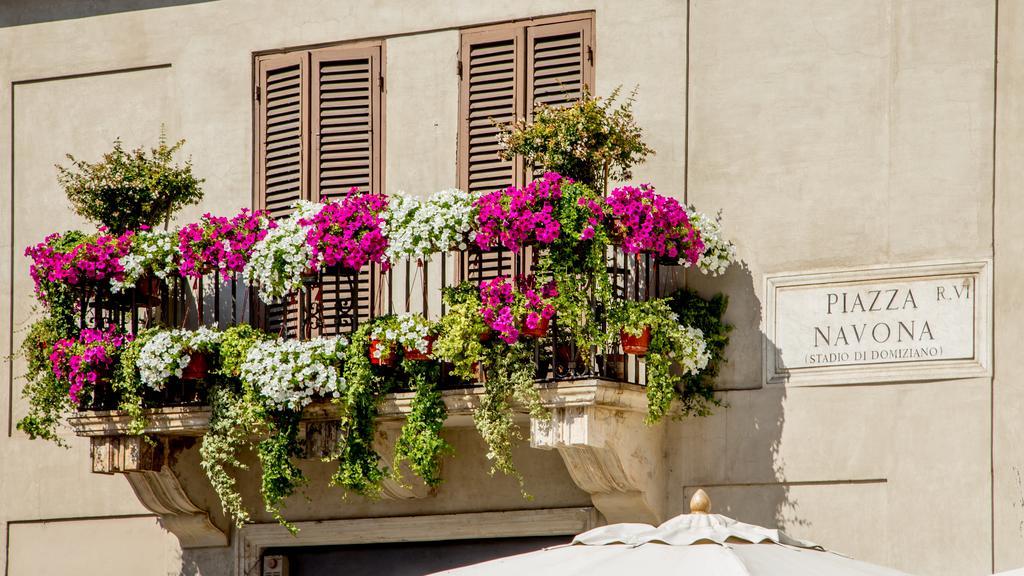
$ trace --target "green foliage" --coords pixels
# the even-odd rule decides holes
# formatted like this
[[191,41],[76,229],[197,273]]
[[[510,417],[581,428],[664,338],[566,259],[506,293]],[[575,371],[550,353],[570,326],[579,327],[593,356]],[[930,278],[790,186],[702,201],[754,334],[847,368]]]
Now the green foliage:
[[241,366],[244,361],[249,350],[258,342],[269,339],[268,334],[247,324],[240,324],[229,327],[222,332],[219,343],[220,367],[219,372],[223,377],[236,378],[241,375]]
[[702,406],[686,403],[685,399],[703,400],[718,405],[713,399],[714,380],[718,375],[722,364],[726,362],[725,352],[733,326],[724,322],[723,318],[728,305],[728,297],[719,292],[709,299],[705,299],[692,289],[682,287],[668,296],[670,308],[679,316],[679,322],[685,325],[694,327],[702,331],[709,357],[707,366],[697,374],[688,374],[683,377],[683,385],[684,411],[691,413],[702,413]]
[[409,387],[415,392],[411,410],[396,442],[394,459],[392,467],[396,474],[402,461],[407,461],[411,470],[429,486],[435,487],[441,484],[441,464],[444,456],[454,452],[452,447],[442,438],[440,433],[447,415],[446,409],[441,396],[436,387],[440,374],[440,366],[434,362],[404,360],[401,367],[408,376]]
[[211,417],[209,430],[203,437],[200,447],[201,465],[219,498],[226,515],[239,527],[250,519],[249,514],[237,489],[237,483],[228,468],[247,470],[247,466],[239,460],[239,453],[242,448],[250,445],[252,438],[267,432],[266,414],[258,395],[251,387],[243,385],[242,390],[238,391],[226,386],[215,387],[210,391]]
[[124,347],[121,353],[120,362],[116,368],[112,380],[112,388],[119,397],[119,409],[125,412],[130,418],[128,429],[128,433],[132,435],[141,435],[145,429],[146,421],[143,408],[143,385],[139,376],[137,364],[141,350],[145,345],[160,329],[152,328],[140,332],[135,339]]
[[612,334],[622,331],[632,336],[640,336],[646,328],[651,327],[652,331],[662,323],[665,315],[671,312],[666,303],[660,300],[640,301],[623,300],[617,302],[608,309],[608,329]]
[[[39,283],[39,293],[45,301],[47,313],[54,323],[53,328],[61,339],[77,336],[79,331],[76,319],[76,312],[77,296],[74,287],[63,282],[53,282],[41,277]],[[91,239],[91,236],[75,229],[53,237],[47,243],[54,251],[64,254],[70,253],[75,247]]]
[[621,89],[617,87],[606,100],[586,94],[581,100],[569,106],[551,106],[541,105],[535,108],[532,122],[518,121],[504,126],[501,136],[503,157],[508,159],[521,154],[527,165],[538,165],[584,183],[606,193],[608,179],[626,180],[632,177],[631,168],[655,152],[644,143],[642,130],[636,123],[632,110],[636,89],[619,106],[614,105]]
[[481,305],[478,288],[470,282],[465,282],[457,286],[444,288],[443,298],[447,308],[445,315],[439,320],[439,334],[433,348],[433,355],[452,364],[452,373],[469,382],[476,380],[476,370],[475,365],[483,360],[487,347],[480,341],[481,335],[490,331],[479,312]]
[[559,294],[552,301],[559,325],[574,336],[577,346],[582,350],[590,350],[606,341],[605,333],[594,311],[605,306],[611,301],[611,285],[607,269],[607,250],[610,240],[604,227],[591,225],[595,215],[586,205],[598,202],[600,198],[593,188],[580,183],[574,183],[562,187],[562,197],[557,201],[555,217],[560,223],[560,235],[540,257],[537,268],[537,276],[555,279]]
[[512,459],[512,449],[522,438],[521,432],[515,423],[513,406],[517,403],[526,407],[533,418],[548,418],[549,414],[541,404],[541,399],[534,383],[535,367],[531,348],[521,343],[510,345],[498,343],[487,352],[485,363],[486,377],[484,383],[484,393],[480,405],[474,413],[474,421],[479,432],[488,446],[487,458],[491,461],[490,474],[499,471],[515,478],[523,485],[523,477],[517,470]]
[[59,180],[76,213],[92,221],[101,223],[113,233],[118,234],[127,230],[138,230],[144,225],[154,226],[166,221],[176,211],[185,206],[199,202],[202,197],[201,182],[192,173],[191,161],[187,160],[183,166],[172,163],[174,156],[184,143],[184,139],[169,146],[163,129],[158,144],[147,153],[142,147],[127,152],[119,139],[115,140],[112,151],[104,155],[102,161],[90,163],[75,158],[69,154],[70,167],[57,166]]
[[689,379],[698,376],[708,363],[709,358],[705,341],[700,329],[680,320],[679,316],[671,309],[667,298],[640,302],[628,301],[619,302],[610,309],[608,316],[608,329],[614,333],[621,331],[635,336],[641,334],[645,327],[650,327],[651,337],[645,361],[647,375],[646,390],[648,402],[647,423],[654,423],[666,415],[677,398],[680,402],[682,416],[692,415],[701,416],[709,414],[712,407],[719,404],[710,386],[689,386]]
[[353,334],[346,352],[343,373],[346,383],[346,389],[342,401],[344,409],[341,422],[342,436],[339,446],[339,467],[331,480],[332,485],[340,486],[362,495],[373,497],[379,496],[382,482],[389,473],[381,467],[381,458],[373,448],[379,398],[391,389],[392,379],[384,376],[369,361],[369,334],[374,325],[366,323]]
[[301,418],[301,411],[276,411],[264,414],[264,421],[268,426],[267,434],[258,444],[257,451],[262,467],[261,491],[266,509],[274,515],[275,519],[295,535],[298,529],[284,519],[280,511],[281,503],[295,492],[297,488],[306,484],[307,480],[300,469],[293,462],[293,457],[299,456],[298,437],[298,425]]
[[21,346],[21,352],[27,363],[27,370],[25,376],[27,382],[22,391],[22,395],[29,403],[29,413],[17,423],[17,428],[28,434],[30,438],[49,440],[66,447],[66,444],[56,431],[63,416],[75,408],[69,398],[68,384],[57,379],[52,372],[49,356],[55,342],[66,335],[62,333],[64,327],[59,319],[48,315],[31,326]]

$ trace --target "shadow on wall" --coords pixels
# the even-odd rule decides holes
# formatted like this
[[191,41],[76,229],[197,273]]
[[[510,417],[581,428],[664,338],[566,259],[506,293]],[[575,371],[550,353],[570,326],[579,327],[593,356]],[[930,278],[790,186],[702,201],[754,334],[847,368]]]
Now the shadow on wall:
[[753,275],[746,263],[738,262],[720,278],[709,278],[693,273],[687,274],[687,285],[707,298],[719,291],[729,296],[729,305],[724,319],[733,326],[724,364],[717,380],[716,388],[724,405],[707,418],[691,418],[681,421],[670,432],[676,439],[670,453],[672,484],[669,488],[670,515],[687,512],[690,495],[698,488],[706,488],[713,502],[713,511],[741,521],[771,528],[790,529],[809,524],[798,513],[799,507],[786,480],[785,465],[780,449],[785,420],[786,386],[762,384],[762,345],[765,335],[761,327],[762,307],[757,295]]
[[210,2],[215,0],[8,0],[0,4],[0,28],[97,16],[125,12]]

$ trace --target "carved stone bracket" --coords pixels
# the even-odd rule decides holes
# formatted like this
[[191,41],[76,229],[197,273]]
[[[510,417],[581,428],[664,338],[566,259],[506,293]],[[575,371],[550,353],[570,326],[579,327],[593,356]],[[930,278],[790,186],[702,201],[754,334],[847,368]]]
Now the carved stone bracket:
[[656,525],[664,520],[666,480],[664,467],[660,464],[664,440],[664,425],[647,426],[644,421],[644,412],[626,407],[622,403],[612,406],[596,403],[552,407],[550,419],[531,419],[531,446],[540,449],[557,450],[563,459],[574,482],[583,490],[591,494],[593,504],[609,522],[643,522]]
[[183,548],[224,546],[228,544],[227,534],[218,528],[211,522],[208,514],[193,503],[186,493],[178,478],[166,463],[169,452],[167,439],[151,443],[138,436],[91,436],[92,469],[96,473],[111,474],[120,473],[125,476],[142,505],[158,516],[163,527],[178,538]]

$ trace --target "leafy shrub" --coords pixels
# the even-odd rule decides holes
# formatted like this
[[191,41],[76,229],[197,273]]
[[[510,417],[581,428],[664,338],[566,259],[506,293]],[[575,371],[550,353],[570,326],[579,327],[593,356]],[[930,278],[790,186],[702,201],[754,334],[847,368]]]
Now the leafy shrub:
[[76,213],[89,220],[100,223],[116,234],[166,222],[174,212],[185,206],[197,203],[202,199],[201,180],[192,174],[191,160],[186,160],[184,165],[172,164],[174,156],[184,144],[184,139],[169,146],[163,131],[157,147],[148,152],[144,149],[125,150],[120,139],[114,141],[113,149],[95,164],[80,160],[69,154],[70,167],[57,166],[59,183],[63,188]]

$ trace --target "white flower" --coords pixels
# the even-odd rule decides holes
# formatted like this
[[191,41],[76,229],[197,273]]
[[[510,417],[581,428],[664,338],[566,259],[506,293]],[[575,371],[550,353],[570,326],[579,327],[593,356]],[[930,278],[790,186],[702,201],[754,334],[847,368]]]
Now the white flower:
[[729,265],[735,261],[736,255],[736,249],[734,244],[723,237],[721,229],[721,214],[714,218],[687,206],[687,211],[690,222],[700,234],[704,244],[704,250],[696,265],[701,272],[713,276],[717,276],[725,272]]
[[113,293],[118,293],[129,287],[134,286],[146,272],[152,272],[157,278],[165,279],[172,273],[177,271],[178,252],[177,231],[144,230],[136,233],[133,237],[129,254],[121,258],[120,262],[125,271],[121,281],[111,280],[111,289]]
[[250,349],[241,367],[241,378],[259,390],[271,406],[279,409],[300,410],[311,402],[315,394],[324,397],[337,397],[346,387],[339,366],[348,341],[343,337],[331,337],[302,341],[277,339],[260,342]]
[[209,351],[220,339],[221,334],[206,327],[202,327],[195,331],[183,330],[168,330],[158,332],[152,336],[140,350],[137,365],[142,383],[155,390],[162,390],[171,376],[181,378],[183,369],[191,362],[191,351]]
[[430,322],[420,314],[405,313],[396,315],[391,321],[380,322],[374,326],[370,333],[370,338],[389,343],[397,343],[401,345],[407,350],[417,350],[422,352],[426,351],[428,344],[426,339],[430,328]]
[[252,252],[244,270],[245,278],[258,286],[260,297],[267,302],[274,302],[302,287],[302,274],[310,263],[312,252],[306,240],[309,227],[300,224],[301,219],[310,218],[323,208],[323,204],[316,204],[306,201],[298,201],[293,206],[293,212],[289,217],[279,221],[277,227],[268,231],[263,239],[254,244]]
[[400,192],[390,197],[382,228],[389,241],[387,252],[389,260],[396,262],[402,258],[429,261],[433,254],[449,250],[456,246],[465,245],[469,240],[475,217],[474,202],[478,195],[456,189],[448,189],[436,193],[424,200],[415,199]]

